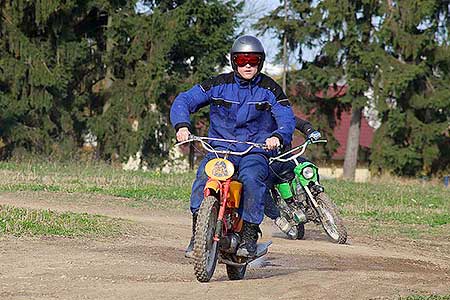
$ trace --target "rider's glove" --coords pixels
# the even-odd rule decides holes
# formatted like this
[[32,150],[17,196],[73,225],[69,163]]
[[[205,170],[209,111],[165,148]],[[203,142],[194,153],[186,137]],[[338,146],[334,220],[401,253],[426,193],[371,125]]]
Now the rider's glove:
[[191,133],[187,127],[182,127],[177,131],[176,135],[177,141],[182,142],[188,140]]
[[269,150],[271,150],[279,148],[281,144],[279,138],[275,136],[273,136],[271,137],[266,139],[266,145]]
[[307,138],[313,140],[317,140],[321,138],[321,135],[319,131],[315,130],[313,131],[312,132],[308,134]]

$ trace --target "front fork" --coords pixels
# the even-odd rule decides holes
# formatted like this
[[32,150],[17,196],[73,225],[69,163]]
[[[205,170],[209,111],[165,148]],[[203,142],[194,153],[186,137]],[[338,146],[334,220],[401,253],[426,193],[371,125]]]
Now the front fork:
[[305,186],[303,187],[307,194],[310,200],[313,204],[316,209],[318,206],[318,204],[309,187],[307,186]]
[[[324,189],[321,185],[317,185],[319,184],[311,186],[311,188],[307,185],[303,187],[307,194],[309,199],[310,199],[311,203],[316,215],[320,220],[323,218],[322,211],[319,207],[319,205],[317,201],[316,200],[316,196],[320,193],[324,191]],[[313,221],[317,224],[317,219]]]

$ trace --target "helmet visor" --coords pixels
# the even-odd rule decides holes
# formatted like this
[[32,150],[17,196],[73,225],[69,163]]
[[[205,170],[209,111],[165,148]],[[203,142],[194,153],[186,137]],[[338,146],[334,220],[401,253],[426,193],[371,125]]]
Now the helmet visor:
[[233,60],[235,64],[239,67],[243,67],[247,65],[248,64],[253,67],[259,65],[261,61],[261,55],[253,53],[241,53],[233,55]]

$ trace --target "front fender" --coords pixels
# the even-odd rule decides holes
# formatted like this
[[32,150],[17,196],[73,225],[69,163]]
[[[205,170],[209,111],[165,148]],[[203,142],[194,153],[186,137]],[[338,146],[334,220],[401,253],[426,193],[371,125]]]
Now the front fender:
[[210,195],[212,191],[217,194],[219,194],[219,193],[221,186],[220,182],[217,180],[209,179],[206,183],[204,189],[204,196],[206,197]]

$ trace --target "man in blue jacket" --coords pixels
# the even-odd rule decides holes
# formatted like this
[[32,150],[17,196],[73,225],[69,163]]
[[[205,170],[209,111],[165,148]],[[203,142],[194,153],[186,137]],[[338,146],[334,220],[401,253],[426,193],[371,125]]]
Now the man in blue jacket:
[[[260,143],[265,143],[268,149],[273,149],[290,144],[295,127],[295,118],[287,98],[281,88],[274,80],[260,72],[265,59],[265,51],[260,41],[255,37],[247,35],[237,38],[230,51],[230,58],[233,72],[219,75],[211,78],[185,92],[179,94],[172,105],[170,114],[171,122],[176,131],[177,141],[186,141],[191,133],[190,114],[209,104],[210,110],[210,124],[208,136],[213,138],[230,139]],[[237,256],[252,257],[256,254],[256,243],[258,238],[259,226],[263,219],[264,211],[264,197],[266,189],[265,181],[268,175],[268,158],[269,152],[256,148],[243,157],[230,156],[237,170],[239,181],[243,183],[242,203],[243,207],[242,217],[244,221],[242,235],[242,241],[237,252]],[[203,168],[212,157],[208,154],[200,164],[192,189],[190,201],[190,206],[193,217],[193,234],[185,255],[192,258],[197,214],[203,198],[203,191],[207,178]],[[217,149],[228,149],[232,151],[244,151],[248,145],[243,144],[230,144],[215,141],[211,143]]]

